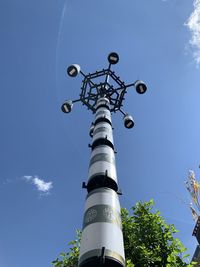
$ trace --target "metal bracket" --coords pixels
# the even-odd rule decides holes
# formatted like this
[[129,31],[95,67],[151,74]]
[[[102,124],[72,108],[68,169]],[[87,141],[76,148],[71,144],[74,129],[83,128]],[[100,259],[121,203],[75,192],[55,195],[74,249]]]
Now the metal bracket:
[[85,189],[87,189],[88,186],[87,185],[84,181],[82,184],[82,188]]
[[105,247],[102,247],[101,252],[100,259],[100,263],[101,265],[105,264]]
[[120,189],[118,189],[117,194],[119,195],[123,195],[122,192],[122,190]]

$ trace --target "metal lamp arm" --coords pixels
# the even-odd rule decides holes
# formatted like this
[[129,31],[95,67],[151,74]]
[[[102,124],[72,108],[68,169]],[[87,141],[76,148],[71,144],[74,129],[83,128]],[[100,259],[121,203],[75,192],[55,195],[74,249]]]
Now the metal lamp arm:
[[125,85],[123,86],[115,89],[116,91],[124,89],[125,91],[127,87],[128,88],[132,86],[135,86],[135,82],[127,85]]
[[82,99],[78,99],[76,100],[72,100],[72,103],[80,102],[81,100]]
[[121,109],[118,110],[125,116],[127,113],[126,113]]

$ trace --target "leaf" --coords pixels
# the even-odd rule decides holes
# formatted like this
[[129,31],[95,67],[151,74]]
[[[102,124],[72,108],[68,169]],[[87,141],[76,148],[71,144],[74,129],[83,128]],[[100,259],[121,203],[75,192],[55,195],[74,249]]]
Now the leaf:
[[62,257],[66,257],[66,253],[65,252],[61,252],[60,255]]

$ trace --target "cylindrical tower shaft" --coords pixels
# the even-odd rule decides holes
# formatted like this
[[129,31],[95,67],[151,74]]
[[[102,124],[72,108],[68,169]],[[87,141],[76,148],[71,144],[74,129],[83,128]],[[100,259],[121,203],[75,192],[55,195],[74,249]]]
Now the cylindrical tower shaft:
[[83,224],[79,263],[79,267],[105,266],[114,267],[121,267],[125,266],[124,246],[121,223],[120,206],[117,193],[118,189],[117,176],[115,162],[115,157],[112,130],[112,126],[109,100],[102,96],[97,102],[95,115],[91,155],[89,167],[87,188],[88,194],[86,200]]
[[94,127],[92,143],[92,151],[90,161],[88,179],[88,184],[87,186],[88,192],[96,188],[103,187],[107,187],[112,189],[118,192],[117,176],[115,162],[114,146],[113,139],[112,126],[111,115],[109,107],[109,99],[102,97],[97,102],[95,118],[94,123]]

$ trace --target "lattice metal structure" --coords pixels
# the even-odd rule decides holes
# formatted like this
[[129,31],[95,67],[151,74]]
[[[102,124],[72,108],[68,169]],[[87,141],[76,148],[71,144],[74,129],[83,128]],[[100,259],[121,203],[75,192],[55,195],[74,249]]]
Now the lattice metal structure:
[[145,93],[147,88],[145,84],[141,81],[126,85],[111,69],[112,65],[116,64],[119,60],[118,54],[113,52],[109,54],[108,58],[109,64],[108,68],[85,75],[81,70],[79,65],[75,64],[68,67],[67,72],[69,76],[74,77],[79,73],[84,77],[81,88],[80,98],[76,100],[69,100],[64,102],[61,108],[64,113],[70,113],[74,103],[79,101],[95,114],[89,133],[92,138],[91,153],[88,174],[88,182],[83,184],[83,188],[86,188],[88,193],[86,198],[85,205],[79,261],[79,267],[92,267],[96,266],[113,267],[125,267],[125,262],[124,247],[122,229],[121,223],[120,206],[118,195],[121,194],[119,189],[117,175],[115,160],[115,154],[111,113],[119,111],[124,115],[124,124],[126,128],[132,128],[134,124],[132,117],[124,112],[122,109],[124,97],[126,93],[127,88],[131,86],[135,86],[136,90],[139,94]]
[[139,94],[146,93],[147,87],[143,81],[137,80],[133,83],[129,84],[125,84],[115,72],[111,70],[111,66],[119,62],[119,58],[118,54],[113,52],[109,54],[108,58],[109,64],[108,68],[100,71],[95,71],[94,73],[84,74],[81,70],[80,66],[78,64],[74,64],[68,67],[67,71],[68,75],[72,77],[76,77],[80,73],[84,77],[81,88],[80,98],[76,100],[68,100],[62,104],[62,111],[66,113],[72,112],[71,111],[73,103],[81,101],[89,109],[94,113],[96,112],[96,107],[98,98],[105,96],[109,100],[110,104],[110,109],[111,113],[113,112],[120,111],[124,116],[128,116],[122,109],[124,99],[127,92],[127,88],[134,86],[136,90]]

